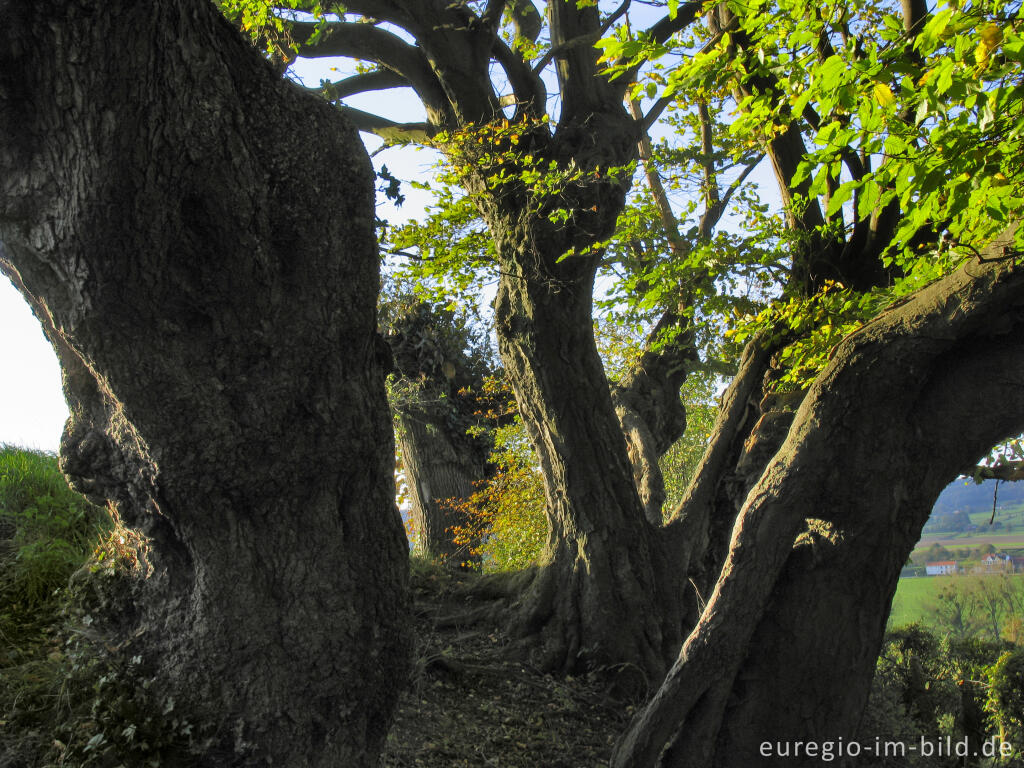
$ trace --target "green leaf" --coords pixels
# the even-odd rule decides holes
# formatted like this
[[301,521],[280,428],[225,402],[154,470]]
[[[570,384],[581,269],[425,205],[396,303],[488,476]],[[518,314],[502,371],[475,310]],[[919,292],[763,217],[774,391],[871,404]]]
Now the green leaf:
[[841,185],[832,195],[829,201],[826,213],[827,218],[832,218],[852,196],[858,185],[857,181],[850,181]]

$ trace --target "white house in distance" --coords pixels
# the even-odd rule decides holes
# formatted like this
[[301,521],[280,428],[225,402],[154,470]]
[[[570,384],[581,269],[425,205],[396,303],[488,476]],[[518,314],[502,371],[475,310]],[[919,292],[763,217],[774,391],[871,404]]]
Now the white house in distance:
[[936,561],[926,563],[926,575],[932,576],[935,575],[946,575],[956,573],[957,569],[957,561]]
[[982,559],[982,565],[987,572],[1013,572],[1013,563],[1010,555],[1005,553],[993,553],[984,556]]

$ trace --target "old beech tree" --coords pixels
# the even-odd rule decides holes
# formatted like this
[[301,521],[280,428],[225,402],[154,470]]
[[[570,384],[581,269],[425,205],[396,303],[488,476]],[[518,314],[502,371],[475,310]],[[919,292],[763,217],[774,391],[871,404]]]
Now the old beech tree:
[[0,15],[0,266],[29,300],[60,357],[71,415],[61,446],[62,467],[76,486],[150,540],[132,614],[109,643],[143,659],[157,681],[152,688],[192,720],[202,765],[361,766],[374,765],[410,661],[406,612],[406,543],[394,501],[392,436],[383,387],[383,353],[374,332],[379,263],[374,236],[373,171],[356,133],[334,109],[281,79],[206,0],[82,0],[49,7],[25,0],[2,0]]
[[[861,26],[795,2],[777,3],[779,26],[755,20],[759,5],[678,3],[613,56],[617,78],[608,78],[594,43],[624,25],[628,6],[549,0],[544,19],[529,1],[351,0],[321,20],[289,24],[279,39],[285,56],[344,56],[377,64],[327,88],[334,103],[366,90],[410,88],[426,108],[426,123],[402,125],[341,106],[359,128],[396,140],[434,142],[447,155],[489,230],[502,275],[494,308],[500,353],[544,474],[551,531],[543,563],[519,600],[514,627],[551,670],[639,670],[660,688],[617,749],[616,766],[752,765],[762,740],[818,740],[855,736],[899,572],[941,488],[1001,440],[1024,431],[1024,280],[1016,236],[995,182],[1013,187],[1015,168],[993,166],[980,176],[1005,233],[982,250],[953,204],[974,194],[971,184],[937,175],[910,192],[894,161],[872,165],[870,137],[918,129],[896,75],[937,96],[1019,56],[1020,46],[993,55],[1014,28],[972,19],[956,32],[980,41],[972,64],[925,77],[945,38],[922,2],[907,0],[895,25],[902,71],[885,70]],[[353,195],[370,173],[342,120],[273,78],[201,0],[157,0],[145,4],[77,2],[44,14],[24,0],[1,0],[6,25],[0,55],[0,231],[5,267],[34,303],[65,363],[75,414],[63,448],[67,472],[153,541],[149,600],[137,643],[152,654],[165,677],[212,719],[218,747],[286,765],[366,764],[379,743],[405,662],[402,626],[404,545],[389,494],[391,451],[372,326],[376,277],[369,199]],[[896,240],[939,254],[944,229],[971,259],[936,270],[930,285],[851,327],[823,353],[813,383],[779,388],[784,346],[796,342],[770,321],[750,339],[699,472],[667,526],[645,511],[652,498],[640,460],[669,446],[686,424],[677,399],[691,336],[653,347],[613,394],[608,387],[592,331],[593,280],[628,193],[645,134],[666,101],[640,109],[630,88],[648,59],[675,46],[703,71],[684,68],[668,100],[690,88],[722,93],[759,134],[787,209],[787,296],[809,300],[834,286],[870,293],[916,273],[885,249]],[[834,154],[817,159],[829,171],[808,176],[809,137],[830,132]],[[920,150],[924,177],[936,150],[905,137],[885,150],[894,158]],[[687,330],[684,296],[662,323]],[[681,42],[701,24],[703,46]],[[683,254],[690,233],[670,236]],[[707,218],[719,212],[709,189]]]

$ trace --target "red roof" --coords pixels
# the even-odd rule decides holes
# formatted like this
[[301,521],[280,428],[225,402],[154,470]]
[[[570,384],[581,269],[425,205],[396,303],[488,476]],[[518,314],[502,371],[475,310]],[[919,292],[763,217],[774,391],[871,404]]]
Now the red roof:
[[935,562],[927,562],[925,566],[956,566],[956,561],[937,561]]

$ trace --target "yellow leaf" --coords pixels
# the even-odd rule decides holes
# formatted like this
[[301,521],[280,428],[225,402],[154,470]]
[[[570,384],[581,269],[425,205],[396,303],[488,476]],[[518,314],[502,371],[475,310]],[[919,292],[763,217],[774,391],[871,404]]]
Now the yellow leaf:
[[889,86],[883,83],[876,83],[873,89],[875,100],[884,108],[895,102],[895,97]]
[[979,67],[984,67],[988,61],[991,49],[983,42],[977,47],[974,53],[974,57],[976,62]]
[[994,49],[999,46],[1003,39],[1003,33],[1001,28],[996,23],[989,23],[980,33],[981,39],[984,45],[990,49]]

